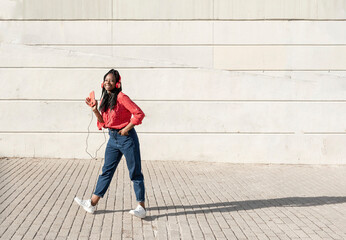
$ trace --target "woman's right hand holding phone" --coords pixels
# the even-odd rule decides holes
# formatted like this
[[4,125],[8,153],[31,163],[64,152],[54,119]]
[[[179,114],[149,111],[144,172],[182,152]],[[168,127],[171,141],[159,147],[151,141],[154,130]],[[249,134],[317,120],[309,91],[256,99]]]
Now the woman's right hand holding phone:
[[90,97],[87,97],[85,102],[86,102],[87,105],[91,107],[93,111],[97,110],[98,103],[96,99],[95,101],[95,105],[94,106],[90,106],[91,102],[91,101]]

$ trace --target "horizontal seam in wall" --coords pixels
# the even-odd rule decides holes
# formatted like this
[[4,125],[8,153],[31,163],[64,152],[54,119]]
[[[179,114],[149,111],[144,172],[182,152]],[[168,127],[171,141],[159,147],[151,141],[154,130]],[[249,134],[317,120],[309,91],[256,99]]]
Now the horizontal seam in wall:
[[125,19],[117,19],[101,18],[77,19],[73,19],[67,18],[61,19],[55,18],[57,19],[26,19],[6,18],[8,19],[2,18],[4,19],[0,19],[0,21],[209,21],[263,21],[346,21],[346,19],[342,18],[330,19],[332,18],[322,18],[318,19],[314,18],[308,19],[310,18],[262,18],[244,19],[246,18],[238,19],[223,18],[215,19],[202,18],[198,19],[158,19],[160,18],[152,19],[133,19],[129,18]]
[[84,46],[93,47],[132,47],[141,46],[146,47],[144,46],[153,47],[187,47],[201,47],[206,46],[204,47],[225,46],[264,46],[268,47],[275,46],[289,46],[287,47],[294,46],[322,46],[320,47],[327,46],[346,46],[346,44],[342,43],[343,44],[313,44],[315,43],[309,44],[274,44],[276,43],[270,44],[271,43],[267,44],[268,43],[262,44],[240,44],[242,43],[236,44],[197,44],[191,43],[183,44],[96,44],[98,43],[92,44],[85,44],[81,43],[71,44],[59,44],[51,43],[53,44],[47,43],[49,44],[41,43],[22,43],[28,46],[68,46],[66,47],[72,46],[76,47],[81,46],[86,47]]
[[[58,66],[5,66],[0,66],[0,69],[7,69],[5,68],[12,69],[16,69],[20,68],[21,69],[25,68],[30,69],[74,69],[105,69],[114,68],[113,64],[112,66],[98,67],[94,67],[90,66],[88,67],[78,66],[72,67],[64,66],[60,67]],[[157,66],[159,67],[117,67],[117,69],[161,69],[198,69],[198,67],[161,67]],[[335,71],[339,71],[341,70],[337,70]]]
[[[195,68],[194,66],[188,67],[155,67],[151,66],[153,67],[117,67],[117,69],[152,69],[150,70],[159,69],[187,69],[200,70],[219,71],[230,72],[234,71],[241,72],[249,72],[253,71],[258,72],[269,72],[267,71],[274,72],[288,71],[303,72],[307,72],[305,71],[314,72],[337,72],[346,71],[346,67],[345,69],[218,69],[216,68],[214,69],[201,66],[201,67],[196,66]],[[56,66],[0,66],[0,69],[105,69],[114,68],[113,64],[112,66],[98,67],[86,67],[80,66],[70,67],[64,66],[60,67]]]
[[[346,135],[346,132],[148,132],[138,131],[137,129],[137,133],[141,134],[156,135]],[[56,134],[88,134],[88,132],[76,131],[77,132],[67,131],[0,131],[0,134]],[[89,134],[91,133],[101,134],[104,132],[98,131],[90,131]],[[108,130],[104,130],[105,132],[103,133],[108,133]]]
[[304,132],[305,135],[311,135],[309,134],[314,135],[315,135],[318,134],[316,135],[322,134],[320,135],[327,134],[346,134],[346,132]]
[[[328,102],[346,102],[346,99],[342,100],[274,100],[276,99],[268,100],[216,100],[193,100],[195,99],[187,100],[178,100],[180,99],[173,100],[155,99],[145,99],[137,99],[133,98],[132,100],[134,101],[143,102],[180,102],[184,103],[189,102],[196,102],[215,103],[219,103],[240,102],[315,102],[319,103]],[[0,102],[10,102],[14,101],[19,102],[78,102],[83,102],[84,104],[85,100],[84,99],[80,100],[81,99],[0,99]]]
[[[218,134],[216,135],[223,134],[295,134],[295,132],[145,132],[137,131],[137,133],[144,134],[170,134],[174,135],[185,134],[199,134],[197,135],[204,134]],[[77,134],[86,134],[89,132],[85,131],[73,131],[75,132],[69,131],[0,131],[0,133],[8,133],[25,134],[38,133],[36,134],[47,133],[58,133]],[[88,133],[102,133],[104,132],[98,131],[91,131]],[[103,131],[108,132],[106,129]],[[299,132],[299,134],[304,134],[300,132]]]

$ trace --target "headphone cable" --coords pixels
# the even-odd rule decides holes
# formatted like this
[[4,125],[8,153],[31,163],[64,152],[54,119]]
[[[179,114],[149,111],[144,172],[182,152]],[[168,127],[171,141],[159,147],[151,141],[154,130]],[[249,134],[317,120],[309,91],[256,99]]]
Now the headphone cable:
[[91,157],[91,159],[97,160],[97,153],[100,149],[106,142],[106,138],[105,133],[103,127],[102,129],[105,141],[102,144],[96,151],[95,153],[95,157],[94,157],[87,151],[88,147],[88,139],[90,131],[90,126],[92,122],[93,118],[93,113],[91,114],[92,116],[91,120],[88,126],[88,132],[86,140],[86,148],[85,150],[87,154]]

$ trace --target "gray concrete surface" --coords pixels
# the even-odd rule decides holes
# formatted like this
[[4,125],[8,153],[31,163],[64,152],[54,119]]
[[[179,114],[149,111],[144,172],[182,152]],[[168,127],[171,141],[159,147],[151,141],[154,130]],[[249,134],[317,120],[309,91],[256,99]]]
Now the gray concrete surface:
[[106,195],[100,201],[94,214],[87,213],[72,200],[76,196],[85,199],[90,198],[104,162],[99,160],[11,158],[1,158],[0,181],[1,208],[0,239],[9,239],[346,239],[346,165],[285,165],[241,164],[194,162],[143,161],[143,171],[145,178],[148,216],[142,220],[134,217],[127,212],[136,206],[134,194],[125,162],[121,161]]

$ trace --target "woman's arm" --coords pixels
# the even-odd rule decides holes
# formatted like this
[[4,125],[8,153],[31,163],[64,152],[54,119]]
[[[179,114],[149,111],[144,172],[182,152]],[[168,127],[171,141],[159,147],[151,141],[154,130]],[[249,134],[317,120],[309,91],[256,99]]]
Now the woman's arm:
[[130,120],[130,122],[125,128],[120,131],[119,130],[119,134],[124,135],[128,135],[128,131],[129,131],[135,126],[141,124],[143,119],[145,116],[144,112],[126,95],[124,93],[121,99],[120,99],[123,105],[131,112],[133,116]]
[[100,123],[104,123],[103,119],[101,115],[97,109],[96,107],[94,110],[93,108],[93,111],[95,115],[97,118],[97,119]]
[[[98,107],[98,103],[96,99],[95,101],[95,105],[90,107],[92,108],[92,110],[95,114],[97,118],[100,123],[104,123],[103,119],[97,108]],[[90,106],[91,99],[88,97],[87,96],[85,103],[86,101],[86,104]]]
[[120,99],[121,103],[125,106],[125,108],[131,112],[133,116],[130,120],[131,123],[135,125],[137,125],[141,124],[143,119],[145,116],[144,112],[126,95],[124,93]]

